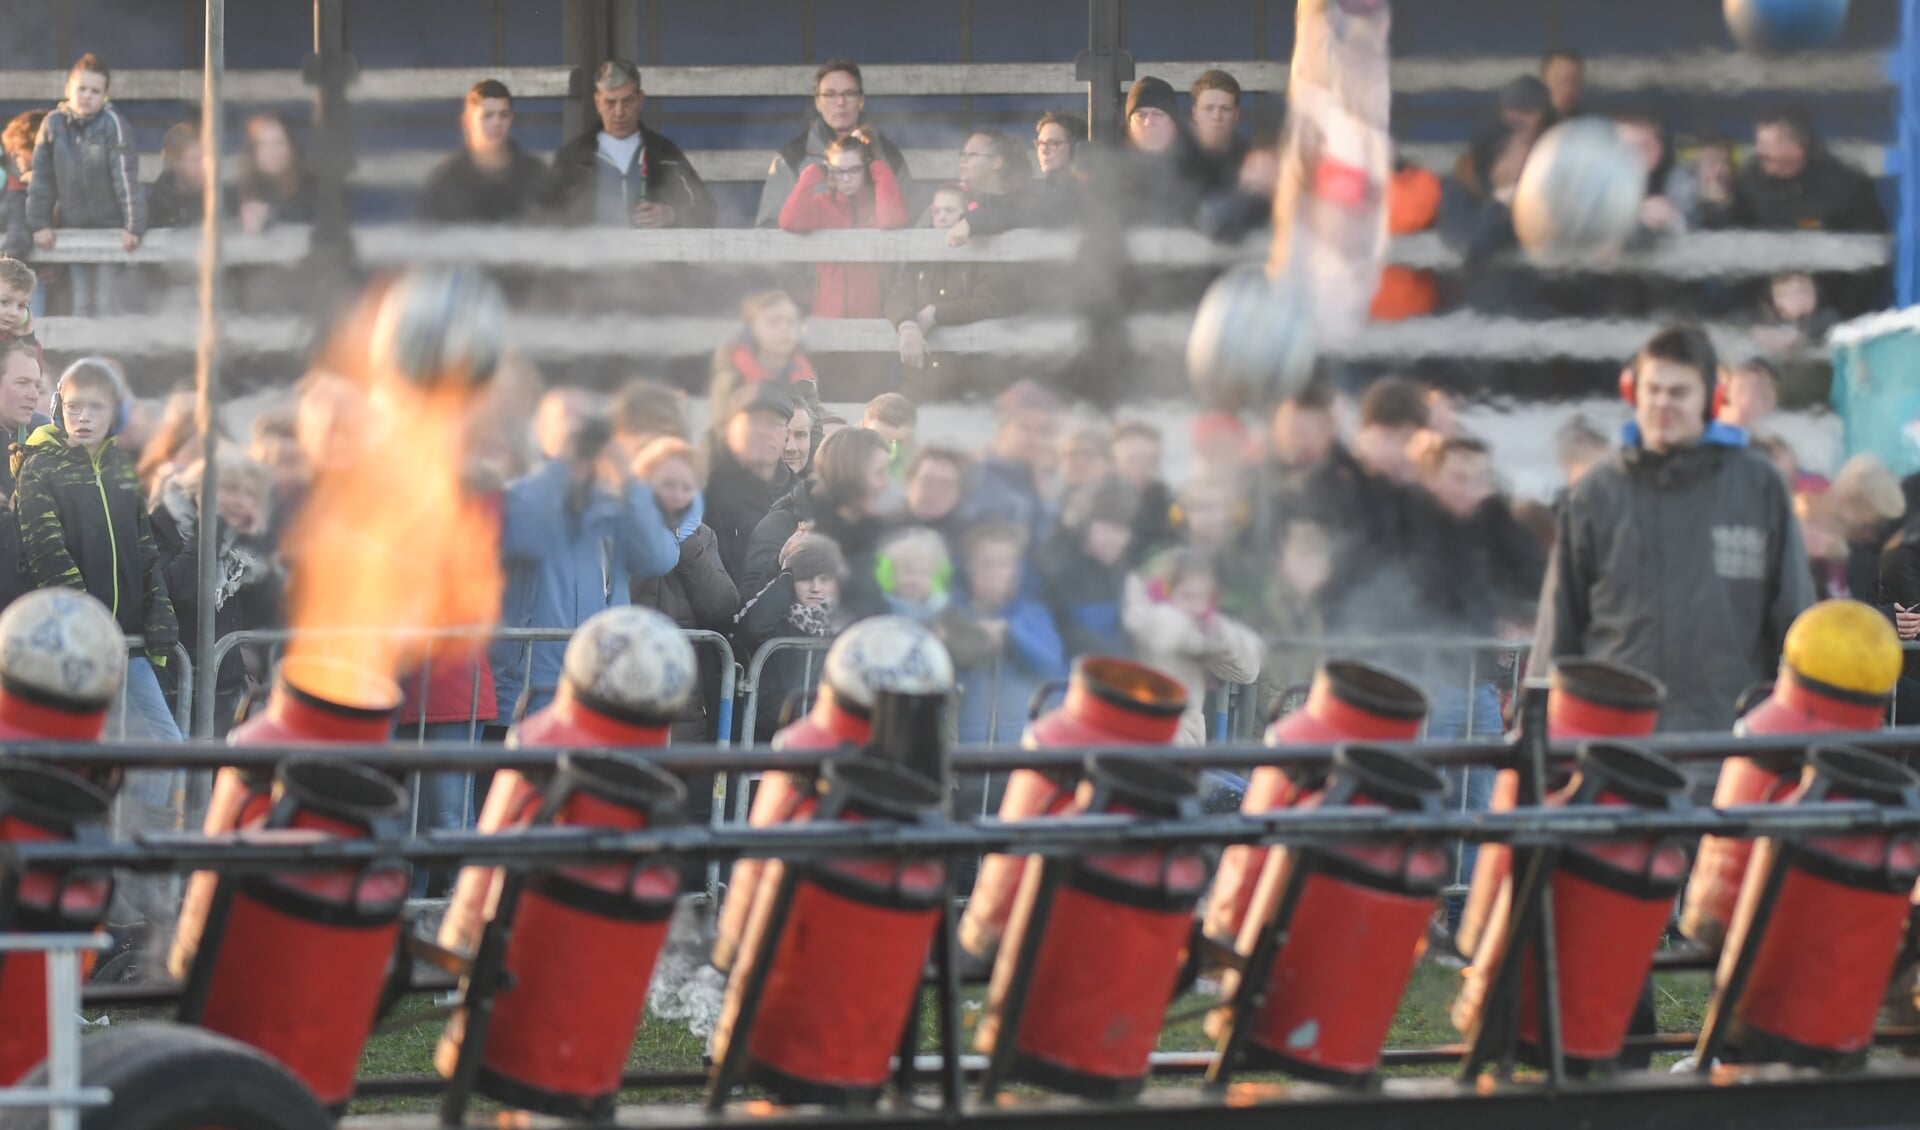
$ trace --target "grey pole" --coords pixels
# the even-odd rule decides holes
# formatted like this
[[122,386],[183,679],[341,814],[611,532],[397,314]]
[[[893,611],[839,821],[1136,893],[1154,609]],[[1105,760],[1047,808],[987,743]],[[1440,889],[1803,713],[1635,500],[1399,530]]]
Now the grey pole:
[[1134,60],[1122,45],[1121,0],[1089,0],[1089,45],[1075,59],[1076,81],[1088,82],[1088,118],[1090,139],[1101,144],[1115,144],[1123,137],[1125,124],[1121,119],[1122,98],[1120,84],[1135,77]]
[[[224,20],[225,0],[206,0],[201,136],[204,174],[202,248],[199,265],[199,319],[196,366],[196,421],[202,435],[204,470],[200,491],[197,559],[198,611],[194,655],[212,657],[216,640],[216,596],[219,576],[217,514],[218,479],[216,410],[220,335],[222,183],[220,174],[223,145]],[[193,728],[198,734],[212,735],[216,677],[210,671],[197,687]]]

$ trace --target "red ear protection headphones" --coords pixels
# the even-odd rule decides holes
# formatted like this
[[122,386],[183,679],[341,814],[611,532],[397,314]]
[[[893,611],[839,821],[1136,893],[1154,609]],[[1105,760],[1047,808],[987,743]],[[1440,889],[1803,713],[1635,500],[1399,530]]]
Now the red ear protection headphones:
[[[1637,376],[1634,366],[1630,365],[1622,370],[1619,379],[1619,392],[1622,400],[1631,407],[1637,405]],[[1709,398],[1708,420],[1717,419],[1725,405],[1727,396],[1727,382],[1715,378]]]

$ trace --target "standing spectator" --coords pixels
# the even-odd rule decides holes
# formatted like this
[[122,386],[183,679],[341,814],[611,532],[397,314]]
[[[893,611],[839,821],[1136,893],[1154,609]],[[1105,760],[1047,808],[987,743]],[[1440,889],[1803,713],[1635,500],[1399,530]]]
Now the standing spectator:
[[289,406],[277,406],[262,411],[253,421],[248,444],[248,456],[269,470],[268,541],[277,547],[279,532],[285,527],[284,514],[297,510],[308,488],[310,469],[297,437],[297,416]]
[[1640,229],[1647,233],[1673,235],[1682,233],[1688,228],[1689,217],[1698,213],[1699,189],[1692,170],[1677,161],[1671,135],[1664,122],[1646,112],[1615,115],[1616,132],[1640,158],[1647,171],[1646,189],[1640,212]]
[[814,445],[812,436],[818,420],[808,408],[796,407],[793,416],[787,426],[781,462],[796,476],[805,477],[811,462]]
[[972,202],[988,202],[1023,192],[1032,180],[1032,170],[1023,145],[1001,130],[976,130],[968,137],[959,154],[959,184]]
[[1191,88],[1191,122],[1194,139],[1200,151],[1208,176],[1208,192],[1216,192],[1232,186],[1237,178],[1248,148],[1246,141],[1237,131],[1241,116],[1242,89],[1234,76],[1224,70],[1210,69],[1200,74]]
[[1565,48],[1555,48],[1545,54],[1540,62],[1539,79],[1549,90],[1555,115],[1562,118],[1572,117],[1583,113],[1582,100],[1584,94],[1585,60],[1581,53]]
[[1085,179],[1075,160],[1079,145],[1087,139],[1087,128],[1082,118],[1059,111],[1050,111],[1042,115],[1036,126],[1035,152],[1040,175],[1023,192],[1007,196],[970,199],[964,203],[965,214],[949,227],[948,245],[961,247],[972,234],[990,235],[1019,228],[1057,228],[1073,226],[1080,222]]
[[1659,723],[1667,731],[1720,731],[1732,726],[1735,700],[1749,685],[1772,676],[1788,626],[1814,600],[1802,540],[1786,486],[1770,464],[1744,450],[1744,433],[1708,423],[1718,360],[1706,335],[1695,327],[1673,327],[1653,336],[1634,361],[1635,419],[1617,456],[1586,474],[1574,488],[1558,523],[1557,541],[1542,592],[1531,664],[1539,676],[1559,657],[1583,656],[1623,663],[1661,679],[1669,690]]
[[1920,649],[1913,645],[1920,637],[1920,514],[1909,513],[1904,523],[1887,543],[1881,556],[1875,601],[1894,622],[1897,634],[1904,644],[1903,673],[1897,685],[1893,725],[1905,727],[1920,725]]
[[1819,346],[1839,319],[1834,309],[1822,302],[1820,287],[1813,275],[1802,272],[1787,272],[1772,276],[1756,313],[1755,322],[1748,331],[1757,345],[1782,360],[1790,361],[1807,350]]
[[773,504],[791,491],[799,479],[782,461],[786,430],[795,410],[792,400],[782,390],[765,381],[737,388],[717,422],[710,453],[710,469],[706,500],[706,521],[715,533],[723,564],[737,583],[746,581],[749,543],[757,525],[771,511]]
[[547,172],[541,160],[525,152],[511,136],[514,114],[512,94],[505,84],[492,78],[477,82],[466,94],[461,120],[464,148],[442,160],[428,177],[421,206],[421,217],[428,222],[450,224],[500,224],[526,219],[536,203]]
[[1115,472],[1111,455],[1112,431],[1107,426],[1093,423],[1084,423],[1068,429],[1063,435],[1060,444],[1058,488],[1063,492],[1090,485]]
[[1163,437],[1159,429],[1143,421],[1134,420],[1118,424],[1113,430],[1110,452],[1113,469],[1118,478],[1138,494],[1138,515],[1133,540],[1136,560],[1144,560],[1138,549],[1143,546],[1164,546],[1175,540],[1171,518],[1174,497],[1171,489],[1162,476]]
[[30,254],[33,244],[27,221],[27,205],[36,141],[41,125],[50,112],[44,110],[29,110],[13,117],[0,134],[0,172],[4,177],[4,192],[0,194],[0,255],[23,259]]
[[197,122],[179,122],[168,129],[162,141],[162,170],[147,189],[149,228],[191,227],[199,223],[203,216],[204,171],[202,147]]
[[[560,386],[547,391],[542,397],[536,409],[533,427],[536,448],[541,459],[558,458],[570,448],[574,436],[582,425],[595,414],[598,408],[597,398],[589,390],[575,386]],[[616,439],[621,428],[616,424]]]
[[951,654],[960,693],[956,716],[959,742],[994,744],[1021,731],[1031,697],[1042,683],[1063,676],[1066,670],[1066,651],[1047,605],[1031,595],[1022,564],[1027,550],[1025,531],[1009,522],[986,522],[969,531],[963,542],[963,580],[959,591],[939,620],[938,629]]
[[949,606],[953,571],[952,561],[944,539],[935,531],[922,527],[908,527],[886,536],[876,553],[876,575],[889,612],[929,626],[938,621]]
[[[35,246],[44,252],[55,248],[55,227],[119,229],[122,248],[130,253],[138,246],[147,226],[146,200],[138,176],[138,156],[131,129],[109,101],[110,71],[98,58],[88,53],[74,64],[67,79],[66,99],[46,117],[37,136],[27,199],[27,222]],[[118,264],[70,264],[75,315],[97,315],[117,312]]]
[[1898,531],[1906,509],[1906,500],[1898,481],[1874,455],[1863,453],[1850,458],[1840,467],[1822,501],[1843,549],[1846,596],[1869,601],[1876,590],[1881,572],[1880,560],[1884,544]]
[[594,104],[600,120],[595,129],[564,144],[553,158],[560,206],[573,223],[639,228],[700,228],[713,226],[716,204],[687,157],[673,141],[643,125],[640,115],[645,100],[638,66],[624,59],[602,62],[595,75]]
[[1778,408],[1779,373],[1775,364],[1763,358],[1753,358],[1729,370],[1723,377],[1726,385],[1716,417],[1721,422],[1754,433]]
[[165,668],[178,637],[178,624],[168,593],[163,565],[131,457],[111,443],[128,399],[124,378],[115,362],[87,357],[69,367],[59,382],[53,422],[32,433],[17,471],[14,511],[20,521],[24,563],[34,588],[62,586],[84,590],[109,607],[125,634],[145,636],[144,655],[130,657],[125,682],[125,726],[128,737],[179,740],[181,735],[155,671]]
[[[22,443],[32,429],[50,422],[36,411],[39,387],[43,379],[40,349],[32,339],[0,334],[0,425],[9,444]],[[15,482],[11,458],[0,460],[0,537],[0,609],[31,588],[22,562],[20,528],[13,506]]]
[[1176,549],[1162,554],[1125,581],[1123,621],[1138,658],[1185,684],[1187,697],[1176,740],[1180,745],[1200,745],[1206,742],[1205,700],[1209,687],[1224,683],[1250,684],[1258,678],[1263,651],[1260,637],[1249,628],[1219,611],[1220,584],[1212,562],[1200,552]]
[[[38,278],[34,271],[21,260],[9,257],[0,257],[0,340],[23,339],[34,346],[37,353],[39,346],[33,335],[32,307],[38,286]],[[20,436],[17,441],[24,442],[24,436]]]
[[1317,600],[1332,572],[1332,543],[1325,529],[1313,521],[1297,518],[1286,523],[1275,538],[1279,549],[1272,561],[1272,576],[1267,584],[1259,625],[1267,636],[1280,638],[1263,661],[1261,683],[1268,701],[1278,701],[1311,681],[1320,660],[1298,641],[1324,638],[1327,629]]
[[316,181],[295,144],[288,119],[277,113],[262,113],[248,119],[245,129],[246,142],[236,196],[242,230],[255,235],[273,224],[312,223],[316,213]]
[[1029,544],[1038,549],[1052,526],[1043,488],[1055,469],[1057,442],[1063,409],[1058,399],[1036,383],[1024,379],[1004,391],[996,402],[998,421],[992,448],[970,470],[959,514],[963,526],[990,519],[1009,521],[1029,531]]
[[[978,368],[961,360],[928,354],[927,335],[936,325],[959,325],[999,316],[1006,312],[1005,278],[985,263],[950,261],[902,264],[894,278],[882,313],[897,330],[901,361],[912,370],[944,370],[928,374],[926,382],[938,395],[953,396],[967,391],[968,380]],[[958,186],[945,184],[935,191],[928,215],[932,228],[950,230],[966,221],[969,194]]]
[[[578,430],[571,450],[505,487],[500,544],[506,576],[500,623],[503,627],[573,629],[604,608],[630,603],[631,581],[663,576],[677,565],[680,551],[647,484],[630,478],[626,464],[614,454],[610,426],[595,420]],[[490,649],[500,718],[518,721],[522,699],[528,712],[540,708],[549,700],[559,678],[564,643],[533,643],[529,671],[521,645],[497,644]]]
[[914,452],[917,423],[917,407],[911,399],[900,393],[891,392],[881,394],[867,402],[859,426],[877,432],[888,445],[891,473],[898,478],[904,477],[905,469]]
[[[1828,152],[1804,114],[1795,109],[1765,113],[1757,122],[1752,159],[1734,178],[1733,198],[1725,221],[1729,227],[1780,230],[1885,233],[1889,227],[1871,178]],[[1853,316],[1877,307],[1885,281],[1881,273],[1854,276],[1828,276],[1819,282],[1841,316]]]
[[1712,229],[1728,227],[1734,196],[1735,168],[1733,145],[1723,140],[1714,140],[1698,144],[1692,164],[1697,196],[1693,212],[1687,217],[1690,227]]
[[[838,544],[829,536],[813,531],[798,531],[779,550],[776,575],[740,610],[735,631],[740,653],[747,662],[770,641],[783,638],[831,639],[852,620],[841,606],[841,592],[850,570]],[[756,733],[769,734],[779,728],[789,711],[789,700],[811,694],[807,676],[816,663],[810,655],[795,653],[772,656],[762,669],[755,722]]]
[[912,524],[933,529],[943,537],[951,553],[958,550],[964,540],[959,515],[963,484],[967,473],[967,458],[958,450],[940,446],[927,446],[916,451],[906,470],[905,483],[906,520]]
[[1091,654],[1125,655],[1130,652],[1121,624],[1121,604],[1129,563],[1128,555],[1137,514],[1137,496],[1124,483],[1112,478],[1073,493],[1066,501],[1060,526],[1036,551],[1036,570],[1043,597],[1053,614],[1070,658]]
[[1555,434],[1555,458],[1565,477],[1564,491],[1570,491],[1591,469],[1607,459],[1611,451],[1611,445],[1605,436],[1583,415],[1576,415],[1560,427]]
[[196,461],[203,446],[196,419],[196,399],[191,390],[176,388],[165,400],[160,419],[136,458],[136,474],[150,506],[157,504],[166,481]]
[[741,336],[717,348],[710,369],[709,396],[714,412],[718,413],[739,386],[766,380],[789,394],[816,422],[823,416],[816,371],[800,348],[804,330],[799,307],[785,291],[775,289],[756,292],[741,300]]
[[746,591],[758,591],[777,575],[780,553],[794,533],[804,527],[830,536],[845,555],[851,571],[841,598],[850,621],[886,612],[886,603],[876,582],[876,557],[886,526],[877,509],[889,485],[886,442],[875,432],[862,428],[848,428],[823,442],[815,460],[815,479],[798,484],[787,497],[777,501],[752,532],[744,572],[734,574]]
[[[1267,480],[1268,504],[1277,520],[1302,507],[1307,497],[1307,489],[1321,467],[1327,463],[1336,444],[1339,430],[1334,411],[1334,393],[1328,384],[1315,380],[1297,393],[1284,399],[1276,408],[1269,426],[1267,455],[1263,472]],[[1284,523],[1275,520],[1275,531]]]
[[[635,459],[632,473],[649,485],[678,546],[679,561],[670,572],[658,578],[635,580],[631,592],[633,604],[655,608],[674,620],[682,629],[730,632],[742,600],[721,559],[714,531],[702,522],[703,506],[699,467],[692,448],[680,438],[662,437],[649,444]],[[706,742],[714,740],[717,704],[704,692],[691,698],[673,728],[675,741]],[[709,691],[719,685],[718,661],[710,649],[700,647],[701,686]]]
[[[778,218],[783,231],[801,233],[837,229],[888,229],[906,227],[910,217],[900,187],[884,155],[878,155],[870,135],[856,131],[828,145],[824,164],[809,164],[800,175]],[[890,279],[888,267],[867,264],[822,263],[817,266],[812,315],[817,318],[856,318],[881,316]]]
[[654,380],[637,378],[627,382],[614,397],[609,407],[609,418],[613,431],[613,438],[623,458],[630,460],[653,440],[664,436],[685,439],[688,435],[683,412],[683,394],[678,390]]
[[[267,540],[271,485],[269,469],[232,447],[222,445],[217,456],[219,472],[216,512],[219,579],[214,586],[216,638],[235,632],[279,627],[283,621],[285,578],[273,563],[273,548]],[[167,480],[150,515],[153,533],[177,617],[184,624],[197,625],[200,588],[199,551],[200,494],[205,462],[195,462]],[[248,673],[240,651],[231,652],[217,673],[209,669],[195,630],[190,635],[188,649],[199,677],[215,679],[215,736],[223,736],[234,723],[236,711],[247,691]]]
[[1122,214],[1134,224],[1186,225],[1194,222],[1209,183],[1209,174],[1183,124],[1175,92],[1165,80],[1146,75],[1133,82],[1126,103],[1126,133],[1129,158],[1124,176]]
[[[756,216],[756,227],[769,228],[781,225],[781,215],[805,168],[825,163],[829,145],[850,135],[864,120],[864,89],[859,65],[845,59],[835,59],[821,65],[816,72],[813,85],[814,107],[807,129],[781,147],[768,170]],[[904,158],[891,141],[869,130],[877,151],[876,157],[885,161],[898,184],[903,198],[911,193],[910,173]]]

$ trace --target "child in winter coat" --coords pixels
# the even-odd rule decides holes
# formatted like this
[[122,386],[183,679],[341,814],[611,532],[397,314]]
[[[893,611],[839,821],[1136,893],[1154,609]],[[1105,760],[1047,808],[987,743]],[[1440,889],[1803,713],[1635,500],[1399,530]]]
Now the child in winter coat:
[[897,532],[884,540],[876,557],[876,577],[891,612],[923,624],[933,624],[950,605],[949,591],[953,569],[946,545],[938,533],[924,527],[914,527]]
[[[698,462],[691,445],[676,437],[662,437],[649,442],[633,460],[633,476],[648,483],[679,548],[679,564],[663,577],[633,580],[630,594],[635,605],[656,608],[684,629],[728,632],[741,605],[736,585],[721,563],[716,536],[702,521],[704,506]],[[672,730],[675,741],[700,742],[714,740],[714,704],[707,701],[704,693],[690,701]],[[718,659],[712,648],[698,648],[703,688],[711,690],[719,685]]]
[[[838,597],[847,574],[846,560],[838,544],[829,537],[803,528],[788,539],[779,556],[779,574],[739,612],[736,622],[736,653],[743,664],[750,664],[755,653],[768,642],[781,638],[832,639],[844,624]],[[819,657],[799,649],[773,654],[762,670],[755,733],[769,736],[779,727],[787,700],[810,691],[807,672],[819,670]]]
[[49,111],[39,109],[23,112],[9,120],[0,136],[0,172],[4,177],[4,192],[0,194],[0,254],[16,258],[26,258],[33,248],[26,218],[27,197],[31,180],[35,145],[40,128]]
[[[47,116],[37,137],[27,200],[27,224],[35,244],[42,252],[55,248],[55,227],[119,229],[121,246],[129,252],[138,246],[147,226],[146,198],[138,174],[138,157],[132,130],[109,101],[110,71],[95,55],[87,54],[75,63],[68,76],[65,100]],[[72,264],[75,315],[114,314],[119,264]]]
[[1027,541],[1024,529],[1010,522],[988,521],[974,527],[963,537],[964,589],[940,616],[937,626],[953,658],[960,691],[957,738],[964,743],[993,743],[1017,741],[1032,693],[1044,682],[1065,676],[1066,652],[1051,614],[1043,602],[1023,593],[1022,564]]
[[[808,164],[780,212],[781,229],[795,234],[834,229],[890,229],[906,227],[910,219],[894,170],[877,155],[866,134],[857,130],[827,147],[824,164]],[[817,267],[817,285],[811,315],[817,318],[880,318],[893,270],[885,264],[822,264]]]
[[1203,554],[1182,548],[1159,555],[1140,572],[1127,577],[1123,611],[1124,626],[1133,640],[1138,658],[1186,684],[1188,698],[1177,740],[1182,745],[1200,745],[1207,740],[1203,705],[1210,680],[1231,683],[1251,683],[1260,673],[1262,646],[1261,638],[1248,627],[1217,612],[1220,587],[1212,565]]

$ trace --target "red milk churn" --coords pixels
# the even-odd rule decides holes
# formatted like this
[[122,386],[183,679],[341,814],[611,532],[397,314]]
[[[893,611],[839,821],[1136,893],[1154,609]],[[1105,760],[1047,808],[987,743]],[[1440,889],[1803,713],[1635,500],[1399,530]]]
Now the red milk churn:
[[[282,662],[264,713],[234,728],[227,743],[236,746],[265,746],[318,742],[382,742],[390,739],[393,716],[403,697],[397,684],[356,667],[326,659],[307,658]],[[217,773],[203,829],[207,835],[224,835],[236,829],[261,825],[273,801],[273,775],[227,767]],[[190,879],[169,960],[169,970],[176,979],[186,980],[211,908],[218,878],[214,872],[195,872]],[[325,697],[312,688],[328,688]]]
[[[1787,734],[1875,730],[1885,724],[1887,703],[1901,671],[1903,654],[1895,630],[1875,608],[1852,600],[1830,600],[1814,605],[1795,620],[1788,633],[1778,678],[1770,694],[1736,724],[1735,733],[1746,735]],[[1679,923],[1683,934],[1710,949],[1721,946],[1741,892],[1754,844],[1751,840],[1709,836],[1702,840]],[[1796,757],[1728,758],[1722,766],[1712,801],[1716,809],[1779,802],[1798,786],[1803,763]]]
[[[1685,845],[1653,838],[1576,845],[1563,850],[1551,879],[1562,1045],[1569,1063],[1583,1070],[1614,1061],[1620,1053],[1678,891],[1688,872],[1689,856]],[[1546,802],[1551,806],[1609,806],[1673,812],[1690,807],[1688,777],[1669,762],[1632,746],[1597,742],[1582,748],[1573,781]],[[1483,941],[1454,1011],[1455,1024],[1466,1034],[1476,1031],[1485,994],[1506,954],[1503,935],[1489,934]],[[1536,946],[1528,945],[1521,960],[1518,1030],[1521,1051],[1532,1063],[1542,1045],[1536,994]]]
[[[1378,668],[1353,660],[1329,660],[1317,670],[1304,706],[1268,728],[1267,745],[1331,744],[1348,741],[1411,741],[1417,737],[1429,707],[1425,695],[1411,684]],[[1205,914],[1204,931],[1216,944],[1231,947],[1240,933],[1269,852],[1258,846],[1236,845],[1224,851]],[[1249,815],[1291,806],[1323,786],[1325,769],[1289,770],[1264,765],[1253,772],[1240,810]]]
[[[897,615],[865,619],[843,631],[826,653],[820,688],[808,713],[776,733],[771,744],[776,750],[809,751],[868,745],[877,698],[883,692],[911,694],[947,694],[953,689],[952,661],[940,639],[920,623]],[[731,969],[760,888],[766,860],[741,858],[733,864],[717,923],[711,963],[723,973]],[[790,821],[815,794],[815,774],[807,771],[765,773],[759,781],[749,815],[750,826],[768,826]]]
[[[0,618],[0,739],[93,742],[100,739],[111,702],[121,687],[126,661],[126,641],[111,613],[94,598],[73,589],[55,588],[31,592],[10,603]],[[117,788],[122,773],[116,767],[77,773],[110,793]]]
[[[1871,1046],[1875,1019],[1894,969],[1911,905],[1910,894],[1920,873],[1920,849],[1910,836],[1867,831],[1797,841],[1765,840],[1755,853],[1722,956],[1718,980],[1723,986],[1746,946],[1756,946],[1744,988],[1733,1002],[1728,1057],[1745,1062],[1775,1062],[1824,1067],[1862,1062]],[[1809,753],[1801,787],[1784,803],[1799,804],[1862,802],[1908,809],[1920,807],[1920,774],[1877,754],[1845,747],[1820,747]]]
[[[902,1037],[942,912],[946,873],[940,861],[893,857],[830,860],[811,864],[770,862],[745,933],[712,1043],[714,1060],[725,1062],[736,1038],[744,1040],[745,1077],[768,1088],[784,1102],[870,1103],[879,1095]],[[883,761],[849,760],[826,762],[819,777],[817,806],[803,806],[796,820],[918,822],[939,820],[944,798],[939,788],[922,776]],[[748,987],[760,983],[756,1001]]]
[[[1555,662],[1549,677],[1548,738],[1560,741],[1591,737],[1632,737],[1652,734],[1666,690],[1658,680],[1620,664],[1569,657]],[[1511,858],[1507,845],[1487,843],[1478,848],[1468,894],[1453,941],[1460,955],[1476,958],[1484,927],[1505,893]],[[1503,769],[1497,774],[1489,807],[1491,811],[1509,811],[1518,804],[1519,776],[1515,770]]]
[[[1116,657],[1088,656],[1075,661],[1063,704],[1031,721],[1022,738],[1025,749],[1091,746],[1171,744],[1187,704],[1184,684],[1148,666]],[[974,961],[992,963],[1016,901],[1027,861],[1025,856],[989,854],[983,860],[957,934],[960,946]],[[1009,774],[998,816],[1005,822],[1064,812],[1073,800],[1074,776],[1021,768]]]
[[[1090,1098],[1130,1096],[1140,1090],[1175,987],[1191,928],[1193,907],[1204,891],[1211,870],[1199,846],[1087,856],[1065,865],[1063,877],[1045,907],[1039,868],[1028,869],[993,974],[986,1013],[977,1031],[976,1048],[990,1054],[1007,1034],[1001,1024],[1017,981],[1024,980],[1009,1075]],[[1197,814],[1197,784],[1188,773],[1138,757],[1093,755],[1070,810],[1077,812],[1176,817]],[[1023,945],[1029,930],[1039,931],[1037,946]]]
[[[1448,871],[1447,852],[1438,844],[1398,842],[1269,852],[1240,940],[1241,952],[1255,953],[1260,935],[1280,913],[1283,936],[1252,1014],[1234,1020],[1248,1026],[1245,1057],[1248,1065],[1276,1067],[1298,1077],[1349,1085],[1362,1084],[1375,1073],[1395,1013],[1422,949],[1428,922]],[[1367,747],[1343,747],[1337,754],[1325,789],[1294,806],[1304,808],[1341,805],[1433,813],[1442,810],[1446,784],[1432,769],[1404,755]],[[1290,888],[1298,891],[1291,907],[1282,905]]]
[[[181,1019],[252,1045],[284,1062],[330,1109],[341,1110],[352,1096],[355,1072],[395,954],[410,873],[405,863],[394,862],[332,871],[221,878],[183,992]],[[341,838],[400,839],[407,806],[405,791],[388,776],[348,762],[300,756],[281,764],[266,814],[245,826],[263,840],[314,842]]]
[[[60,770],[24,763],[0,766],[0,843],[103,839],[110,802],[105,793],[79,777]],[[0,930],[9,933],[90,933],[98,930],[106,917],[113,882],[104,875],[30,868],[21,873],[8,872],[0,888]],[[47,1048],[47,962],[40,952],[0,953],[0,1065],[0,1087],[11,1086],[46,1057]]]
[[[655,857],[629,862],[568,867],[533,876],[521,894],[476,1081],[477,1091],[514,1107],[575,1119],[608,1119],[642,1016],[656,960],[665,942],[681,879],[675,862]],[[615,754],[563,754],[535,824],[636,830],[681,822],[686,791],[680,781],[648,763]],[[450,1024],[444,1040],[458,1046],[464,1036],[464,1023]]]
[[[551,703],[521,720],[507,736],[509,746],[643,749],[667,746],[672,724],[698,679],[697,656],[676,623],[655,610],[623,605],[594,614],[575,632],[564,653],[561,679]],[[467,867],[460,871],[437,937],[441,947],[473,955],[504,883],[499,868]],[[497,770],[476,823],[478,831],[491,833],[530,824],[540,810],[548,773],[533,780],[518,771]],[[457,1042],[441,1044],[436,1062],[450,1076],[458,1050]]]

